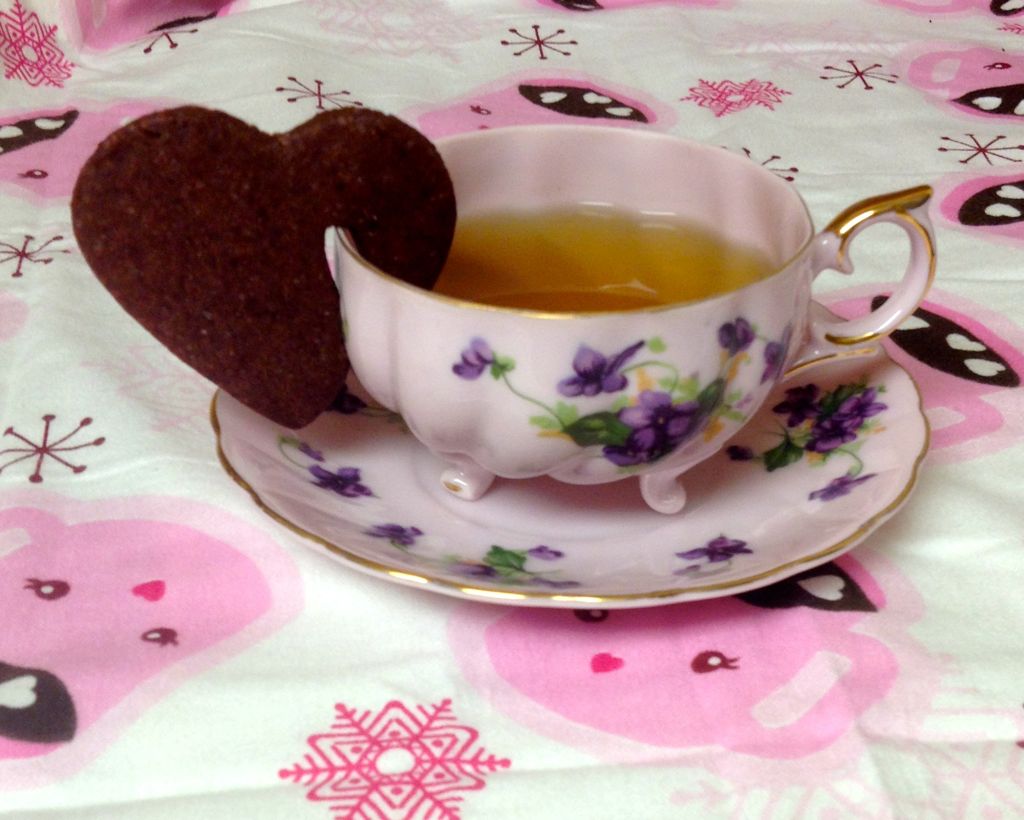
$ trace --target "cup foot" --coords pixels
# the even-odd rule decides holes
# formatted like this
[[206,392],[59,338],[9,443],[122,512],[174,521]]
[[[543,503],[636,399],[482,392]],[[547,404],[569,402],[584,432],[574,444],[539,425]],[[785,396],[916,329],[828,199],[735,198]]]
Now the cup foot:
[[642,498],[652,510],[668,515],[676,514],[682,511],[686,503],[687,495],[685,490],[678,480],[681,473],[674,471],[648,474],[640,476],[639,481]]
[[495,478],[494,474],[477,466],[463,464],[448,466],[441,474],[440,480],[443,487],[454,496],[467,501],[475,501],[485,494],[492,484]]

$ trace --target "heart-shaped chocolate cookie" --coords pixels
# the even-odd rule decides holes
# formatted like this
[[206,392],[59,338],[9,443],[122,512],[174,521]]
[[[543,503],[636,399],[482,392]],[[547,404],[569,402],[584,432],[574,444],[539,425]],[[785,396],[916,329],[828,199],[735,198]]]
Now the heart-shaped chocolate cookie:
[[438,153],[427,139],[400,120],[372,110],[351,108],[326,112],[282,135],[269,135],[229,115],[195,106],[157,112],[128,124],[105,139],[82,169],[72,199],[73,227],[83,255],[100,281],[132,316],[181,359],[249,407],[282,425],[299,428],[327,408],[343,385],[348,368],[343,342],[338,298],[324,254],[324,231],[332,225],[348,228],[361,252],[378,267],[410,283],[430,288],[444,264],[454,231],[455,203],[450,179]]

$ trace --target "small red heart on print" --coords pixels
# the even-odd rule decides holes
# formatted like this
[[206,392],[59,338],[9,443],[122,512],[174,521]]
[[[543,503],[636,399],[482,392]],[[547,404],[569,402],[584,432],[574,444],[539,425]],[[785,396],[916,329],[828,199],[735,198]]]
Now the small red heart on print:
[[153,580],[138,585],[132,588],[132,594],[151,602],[155,602],[159,600],[164,596],[166,589],[165,583],[161,580]]
[[590,664],[591,668],[594,673],[603,673],[618,670],[624,666],[624,660],[607,652],[603,652],[594,655],[591,659]]

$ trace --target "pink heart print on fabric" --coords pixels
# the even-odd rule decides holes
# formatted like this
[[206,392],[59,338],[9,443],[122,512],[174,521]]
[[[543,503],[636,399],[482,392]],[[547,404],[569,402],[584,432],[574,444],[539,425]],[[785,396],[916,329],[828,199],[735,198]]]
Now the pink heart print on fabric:
[[763,589],[737,596],[647,609],[577,611],[520,608],[483,621],[467,607],[449,626],[452,648],[474,685],[497,693],[496,704],[513,716],[533,713],[524,704],[539,705],[549,715],[569,720],[566,726],[549,718],[540,724],[555,737],[573,737],[572,725],[585,727],[652,747],[685,748],[718,746],[762,758],[795,759],[826,749],[851,730],[865,711],[885,697],[899,674],[899,664],[891,648],[862,628],[887,605],[881,589],[856,561],[847,557]]
[[164,106],[154,101],[128,101],[106,106],[86,101],[73,102],[54,108],[0,112],[0,191],[38,200],[70,197],[79,171],[86,160],[105,137],[124,123]]
[[106,50],[116,46],[137,41],[149,34],[160,35],[163,31],[173,35],[176,30],[189,31],[205,21],[237,9],[246,3],[227,0],[102,0],[75,0],[72,9],[81,43],[91,49]]
[[1012,17],[1024,11],[1024,0],[878,0],[883,4],[912,11],[926,15],[934,15],[948,13],[969,13],[988,14],[1005,18]]
[[673,5],[689,7],[723,7],[731,5],[731,0],[536,0],[540,5],[570,11],[583,12],[598,11],[608,9],[621,9],[645,6],[666,5]]
[[979,119],[1024,123],[1024,55],[990,48],[951,49],[947,44],[932,45],[933,50],[922,53],[916,50],[909,58],[906,75],[911,84],[928,94],[944,108]]
[[[156,699],[146,685],[159,682],[157,697],[170,689],[168,680],[178,680],[258,639],[294,615],[301,601],[295,570],[267,537],[217,510],[171,499],[132,501],[133,517],[102,517],[108,510],[123,515],[128,505],[118,502],[65,506],[68,515],[59,515],[34,506],[15,506],[0,510],[0,722],[0,787],[24,785],[50,770],[49,764],[29,768],[33,758],[62,757],[62,769],[69,772],[86,761],[111,736],[110,723],[116,719],[119,725]],[[163,509],[159,519],[147,516]],[[94,728],[105,725],[94,740]]]
[[[1020,387],[1024,366],[1024,330],[999,313],[934,287],[916,312],[883,342],[887,354],[910,372],[919,388],[931,429],[929,463],[952,463],[978,457],[1012,446],[1024,437],[1024,390]],[[870,284],[831,293],[827,307],[842,316],[851,318],[880,304],[890,292],[883,287]]]
[[588,75],[571,72],[554,72],[542,75],[530,73],[511,76],[481,87],[443,107],[430,109],[416,108],[403,116],[414,121],[419,129],[432,139],[474,130],[512,125],[587,122],[604,125],[666,129],[674,122],[675,114],[672,110],[643,92],[616,86]]

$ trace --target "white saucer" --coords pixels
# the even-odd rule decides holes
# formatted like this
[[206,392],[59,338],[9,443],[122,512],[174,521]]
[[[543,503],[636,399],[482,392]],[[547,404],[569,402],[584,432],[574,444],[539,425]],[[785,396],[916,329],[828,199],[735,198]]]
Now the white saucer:
[[[728,448],[682,476],[690,498],[683,513],[672,517],[651,511],[641,499],[636,479],[595,486],[566,485],[550,479],[500,480],[478,501],[459,500],[439,486],[442,464],[410,435],[398,417],[372,405],[347,413],[329,411],[298,432],[281,428],[221,392],[215,396],[211,414],[223,466],[267,513],[343,563],[384,579],[448,595],[513,605],[591,608],[642,607],[732,594],[762,586],[831,559],[855,546],[900,508],[913,488],[928,442],[928,429],[915,384],[904,370],[880,351],[875,357],[849,359],[803,371],[781,385]],[[837,387],[865,385],[830,422],[815,427],[815,409],[842,403]],[[796,402],[794,413],[772,411],[787,398],[786,390],[811,384],[820,390],[813,402]],[[824,449],[854,435],[824,457],[799,446],[810,438]],[[786,429],[792,444],[780,448]]]

